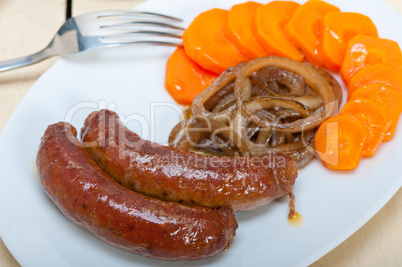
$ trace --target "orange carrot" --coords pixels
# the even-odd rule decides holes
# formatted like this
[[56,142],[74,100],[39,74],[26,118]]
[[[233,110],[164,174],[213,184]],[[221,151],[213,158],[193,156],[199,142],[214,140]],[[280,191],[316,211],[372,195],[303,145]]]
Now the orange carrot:
[[340,12],[335,11],[327,14],[324,18],[321,33],[319,39],[319,50],[318,54],[323,65],[329,69],[336,71],[339,71],[340,68],[344,59],[348,41],[358,34],[369,36],[378,37],[378,35],[376,27],[370,18],[364,15],[358,13]]
[[369,134],[363,145],[363,156],[370,156],[374,155],[389,129],[392,122],[392,118],[388,113],[382,106],[371,100],[362,100],[358,100],[348,101],[341,110],[340,114],[348,114],[354,117],[360,121],[366,124]]
[[360,87],[371,84],[381,84],[390,87],[399,92],[402,96],[402,76],[401,72],[396,71],[393,67],[383,64],[373,64],[375,65],[370,65],[363,68],[358,71],[349,81],[348,90],[348,94],[351,94]]
[[262,4],[250,1],[240,4],[234,5],[230,10],[225,24],[224,25],[224,29],[226,36],[236,47],[240,52],[244,54],[247,58],[252,59],[259,57],[266,56],[267,54],[257,41],[251,30],[251,26],[254,15],[258,7],[262,5]]
[[340,11],[338,8],[323,1],[315,0],[310,0],[298,8],[284,29],[288,40],[295,46],[300,49],[309,62],[320,67],[322,64],[318,56],[317,48],[322,23],[325,16],[332,11]]
[[352,76],[357,73],[357,71],[364,67],[375,64],[380,63],[391,66],[393,68],[398,71],[402,71],[402,55],[398,43],[390,40],[367,36],[357,35],[348,42],[345,57],[341,67],[340,74],[345,84],[348,84]]
[[165,82],[165,87],[169,93],[177,103],[184,105],[190,105],[195,96],[202,92],[205,89],[218,77],[218,75],[204,69],[187,56],[183,48],[179,47],[175,51],[170,57],[167,63]]
[[365,99],[373,100],[378,104],[382,106],[384,110],[386,110],[391,117],[392,118],[392,122],[389,130],[384,138],[384,142],[392,139],[394,135],[400,115],[402,111],[402,98],[400,94],[395,90],[394,90],[389,87],[379,84],[372,84],[370,85],[364,86],[357,89],[349,97],[350,100]]
[[342,170],[349,170],[354,169],[357,167],[363,152],[363,145],[369,133],[365,125],[353,117],[348,115],[338,115],[328,119],[321,124],[315,136],[315,149],[325,165],[326,166],[331,169]]
[[224,24],[227,18],[229,11],[216,8],[208,11],[204,12],[197,16],[191,24],[186,30],[183,35],[183,44],[187,55],[204,68],[218,74],[222,73],[226,69],[239,63],[248,60],[244,55],[239,52],[236,48],[227,38],[224,33]]
[[274,1],[261,6],[257,9],[252,25],[252,29],[255,36],[258,41],[268,54],[271,55],[282,56],[290,58],[297,61],[303,61],[303,54],[293,45],[286,39],[283,29],[287,22],[292,18],[293,14],[299,6],[299,4],[291,1]]

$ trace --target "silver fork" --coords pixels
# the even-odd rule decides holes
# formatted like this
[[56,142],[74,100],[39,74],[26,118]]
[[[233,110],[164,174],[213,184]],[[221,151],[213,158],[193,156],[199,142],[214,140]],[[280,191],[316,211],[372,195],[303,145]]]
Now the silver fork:
[[[29,65],[43,60],[49,57],[58,55],[62,56],[104,47],[120,46],[125,45],[144,45],[181,46],[181,33],[185,29],[174,24],[183,21],[174,17],[150,12],[132,11],[100,11],[81,15],[68,19],[61,27],[47,47],[40,51],[31,55],[15,59],[0,62],[0,72],[9,70]],[[141,40],[136,40],[134,37],[144,36],[149,39]]]

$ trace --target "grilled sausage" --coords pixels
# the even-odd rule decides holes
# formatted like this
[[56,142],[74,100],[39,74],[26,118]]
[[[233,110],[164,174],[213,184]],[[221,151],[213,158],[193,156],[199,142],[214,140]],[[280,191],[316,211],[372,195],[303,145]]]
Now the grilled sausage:
[[137,192],[160,199],[188,204],[194,204],[207,207],[229,206],[236,211],[251,210],[265,205],[271,201],[292,194],[292,190],[297,174],[296,164],[290,157],[280,154],[268,154],[260,158],[242,157],[215,157],[180,151],[142,139],[136,134],[128,130],[120,120],[116,113],[106,110],[102,110],[89,115],[82,130],[81,135],[87,151],[102,169],[121,184]]
[[42,139],[37,158],[37,166],[42,185],[47,194],[63,213],[72,221],[113,246],[151,258],[167,260],[194,260],[213,256],[229,246],[235,234],[237,224],[232,211],[228,208],[211,209],[202,207],[191,207],[176,203],[166,202],[136,193],[122,186],[101,170],[97,164],[91,159],[80,142],[76,138],[76,129],[67,123],[58,123],[48,127]]

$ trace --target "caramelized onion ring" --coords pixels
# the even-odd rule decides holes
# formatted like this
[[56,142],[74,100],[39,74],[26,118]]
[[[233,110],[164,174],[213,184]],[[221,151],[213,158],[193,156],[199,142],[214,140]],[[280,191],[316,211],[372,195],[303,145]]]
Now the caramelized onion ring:
[[[288,71],[275,67],[266,67],[258,70],[258,75],[262,83],[276,93],[285,96],[300,96],[304,95],[306,90],[306,86],[305,81],[303,77],[292,72]],[[284,85],[283,87],[287,88],[289,92],[285,92],[281,91],[280,85]]]
[[276,130],[288,132],[299,132],[303,130],[307,130],[312,129],[318,126],[327,118],[337,113],[338,103],[334,104],[336,99],[333,89],[327,80],[318,72],[316,68],[308,65],[285,58],[272,56],[270,57],[264,57],[255,59],[247,63],[239,72],[234,87],[234,91],[238,106],[247,114],[251,113],[243,102],[249,101],[251,97],[251,85],[249,77],[251,74],[265,67],[277,67],[297,74],[304,77],[307,84],[320,95],[323,102],[323,108],[315,111],[310,117],[296,121],[292,123],[287,123],[278,125],[271,122],[260,119],[257,116],[249,117],[249,119],[258,125],[266,127],[270,127]]
[[192,113],[196,116],[202,116],[220,121],[229,117],[233,114],[234,108],[224,110],[220,112],[214,113],[210,111],[216,105],[219,100],[227,95],[233,91],[234,82],[237,76],[238,68],[234,67],[235,68],[230,68],[225,71],[206,89],[197,96],[193,100],[191,108]]

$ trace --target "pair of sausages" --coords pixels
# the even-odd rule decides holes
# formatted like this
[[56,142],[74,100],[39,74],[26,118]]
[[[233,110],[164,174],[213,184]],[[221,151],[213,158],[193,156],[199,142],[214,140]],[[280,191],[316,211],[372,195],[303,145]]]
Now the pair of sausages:
[[[216,158],[182,152],[144,140],[124,127],[118,118],[117,114],[106,110],[90,114],[82,131],[83,146],[77,139],[75,128],[67,123],[59,123],[49,126],[42,139],[37,158],[37,165],[42,185],[47,194],[66,216],[77,224],[113,246],[148,257],[166,260],[195,260],[213,256],[228,248],[234,237],[237,223],[231,209],[247,210],[259,207],[274,199],[290,194],[297,174],[295,163],[284,155],[270,155],[284,166],[275,166],[271,157],[264,166],[250,166],[247,159],[227,158],[227,169],[212,163]],[[184,162],[175,161],[170,157],[183,157]],[[188,206],[174,202],[180,202],[199,206]],[[164,156],[166,161],[158,161]]]

